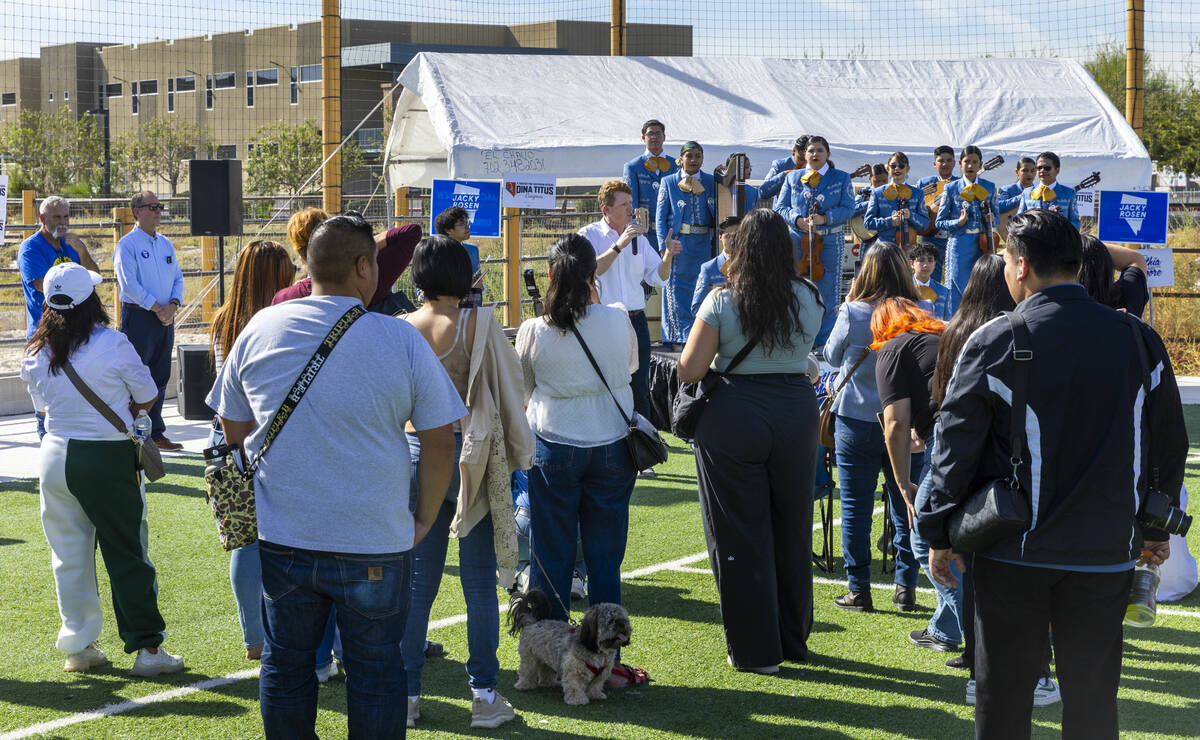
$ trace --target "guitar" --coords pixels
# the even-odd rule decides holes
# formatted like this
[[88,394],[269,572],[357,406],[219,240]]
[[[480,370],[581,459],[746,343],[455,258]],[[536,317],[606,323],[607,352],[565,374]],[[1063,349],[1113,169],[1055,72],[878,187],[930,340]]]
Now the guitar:
[[[927,185],[922,188],[927,210],[929,214],[929,225],[923,230],[912,229],[912,234],[916,236],[929,237],[935,236],[938,230],[935,225],[936,215],[945,185],[955,178],[945,179]],[[1004,164],[1004,157],[997,155],[984,162],[982,171],[989,171],[995,169]]]

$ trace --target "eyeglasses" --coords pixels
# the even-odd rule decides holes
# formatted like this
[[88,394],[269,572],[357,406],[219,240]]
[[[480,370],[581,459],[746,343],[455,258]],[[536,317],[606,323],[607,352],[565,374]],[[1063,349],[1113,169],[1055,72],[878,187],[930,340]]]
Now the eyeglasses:
[[909,165],[898,163],[890,163],[886,166],[890,169],[898,170],[899,169],[903,169]]
[[1051,165],[1037,165],[1035,169],[1040,172],[1041,171],[1049,171],[1055,168]]
[[153,211],[157,212],[161,212],[165,210],[165,206],[160,203],[153,203],[151,204],[145,204],[136,207],[140,208],[144,208]]

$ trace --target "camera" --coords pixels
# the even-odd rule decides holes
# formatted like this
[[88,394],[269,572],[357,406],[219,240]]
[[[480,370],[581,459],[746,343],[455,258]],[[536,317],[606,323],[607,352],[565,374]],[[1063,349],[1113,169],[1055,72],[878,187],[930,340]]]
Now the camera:
[[1193,518],[1179,508],[1172,505],[1171,498],[1166,494],[1157,490],[1151,490],[1147,495],[1138,516],[1138,521],[1145,527],[1163,530],[1169,534],[1185,536],[1190,528]]

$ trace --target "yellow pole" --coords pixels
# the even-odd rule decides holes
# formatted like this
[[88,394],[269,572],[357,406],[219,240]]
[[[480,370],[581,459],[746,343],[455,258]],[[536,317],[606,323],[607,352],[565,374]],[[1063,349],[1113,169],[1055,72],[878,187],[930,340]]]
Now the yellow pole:
[[341,157],[337,149],[341,136],[340,95],[340,23],[339,0],[322,0],[321,36],[322,40],[322,148],[323,160],[327,159],[323,167],[322,177],[323,189],[323,209],[330,214],[342,212]]
[[[113,207],[112,212],[112,218],[115,225],[112,239],[114,254],[117,244],[122,237],[132,231],[134,223],[131,207]],[[115,322],[119,329],[121,313],[119,289],[115,280],[112,287],[112,303]]]
[[615,56],[626,56],[626,15],[625,0],[612,0],[611,5],[610,55]]
[[504,208],[502,233],[504,256],[505,260],[503,274],[505,299],[504,322],[507,327],[519,326],[522,320],[521,300],[522,284],[521,239],[520,241],[521,223],[520,210],[515,208]]
[[394,215],[397,219],[396,226],[400,226],[402,221],[407,221],[410,217],[409,189],[406,185],[402,187],[396,188],[394,200]]
[[[22,190],[22,223],[37,226],[39,222],[37,211],[34,207],[34,198],[35,192],[32,190]],[[24,237],[27,238],[36,233],[37,228],[24,230]]]
[[1144,0],[1127,0],[1127,47],[1126,70],[1126,95],[1125,116],[1129,124],[1140,137],[1143,131],[1144,61]]
[[[201,269],[206,272],[217,270],[217,238],[212,236],[201,236]],[[216,291],[209,291],[203,300],[202,307],[202,320],[206,323],[210,322],[215,312],[217,295]]]

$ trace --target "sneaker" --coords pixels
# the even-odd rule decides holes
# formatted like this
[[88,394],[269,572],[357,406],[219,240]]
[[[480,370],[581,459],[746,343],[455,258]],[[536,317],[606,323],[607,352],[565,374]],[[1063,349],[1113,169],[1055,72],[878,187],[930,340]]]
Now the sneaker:
[[873,612],[873,607],[872,598],[870,592],[855,593],[857,592],[850,592],[834,599],[835,606],[842,609],[861,612]]
[[132,675],[143,677],[151,677],[166,673],[171,673],[181,671],[185,668],[184,661],[181,656],[170,654],[159,645],[157,653],[151,653],[145,648],[139,649],[133,666],[131,670]]
[[494,692],[494,702],[490,703],[479,697],[473,698],[470,728],[495,728],[506,722],[515,719],[516,715],[511,703],[498,692]]
[[652,479],[656,478],[656,473],[653,468],[649,468],[639,472],[637,477],[643,479]]
[[515,582],[515,588],[517,592],[525,593],[528,591],[530,578],[530,565],[527,564],[517,572]]
[[909,638],[911,643],[916,646],[944,652],[950,652],[958,649],[958,645],[942,640],[932,634],[926,629],[912,631]]
[[331,660],[328,664],[324,666],[317,667],[315,671],[317,679],[319,683],[325,683],[330,679],[338,675],[338,667],[336,661]]
[[741,672],[755,673],[761,675],[773,675],[778,673],[780,669],[780,664],[770,666],[754,667],[735,667],[733,661],[731,655],[727,655],[727,663]]
[[415,721],[421,718],[419,707],[419,697],[407,699],[407,715],[406,728],[415,728]]
[[174,442],[163,436],[154,439],[154,443],[160,450],[167,451],[177,451],[183,449],[183,445],[180,443]]
[[965,698],[966,704],[973,706],[976,704],[976,679],[969,679],[966,685]]
[[584,576],[577,571],[576,570],[572,578],[571,589],[571,595],[572,599],[583,599],[586,595],[586,580]]
[[446,652],[443,644],[438,642],[426,640],[424,650],[424,655],[427,659],[441,656]]
[[916,595],[916,591],[915,587],[905,587],[900,585],[896,585],[894,594],[892,598],[893,603],[899,610],[905,612],[917,610]]
[[970,666],[970,662],[967,655],[964,652],[964,654],[957,656],[946,661],[945,665],[950,668],[957,669],[969,670]]
[[1044,676],[1035,687],[1033,694],[1033,705],[1036,707],[1044,707],[1052,705],[1061,701],[1061,697],[1058,685],[1050,678]]
[[63,671],[68,672],[86,672],[91,669],[110,663],[105,653],[100,648],[97,641],[93,641],[82,650],[68,655],[65,661]]

